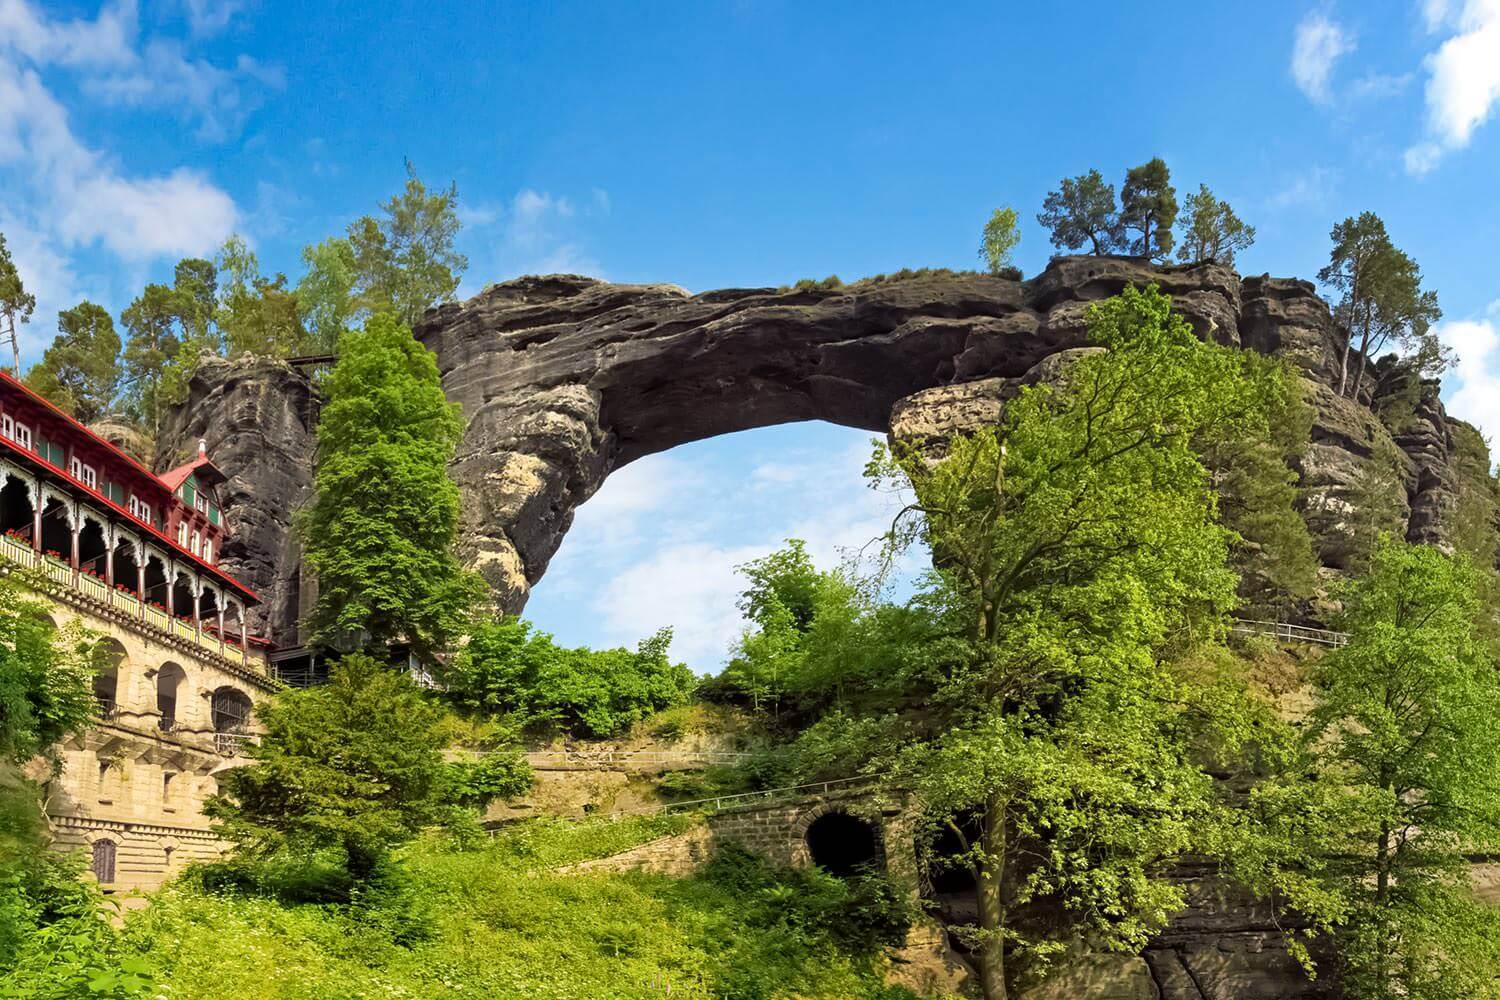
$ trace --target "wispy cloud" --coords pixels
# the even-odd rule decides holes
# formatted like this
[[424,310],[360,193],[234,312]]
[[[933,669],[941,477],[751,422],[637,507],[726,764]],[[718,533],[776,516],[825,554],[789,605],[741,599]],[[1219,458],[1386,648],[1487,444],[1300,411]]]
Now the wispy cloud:
[[[472,239],[482,242],[478,253],[471,253],[471,260],[479,265],[470,269],[471,280],[482,284],[527,273],[578,273],[603,278],[603,268],[585,247],[583,237],[588,220],[609,214],[609,193],[596,187],[581,199],[527,187],[519,191],[508,201],[461,205],[460,216]],[[465,294],[472,294],[478,287],[465,287]]]
[[1329,199],[1337,179],[1336,171],[1325,166],[1313,165],[1296,174],[1266,200],[1268,207],[1275,209],[1283,209],[1300,206],[1316,207],[1325,204]]
[[1457,4],[1428,0],[1423,11],[1429,30],[1449,35],[1424,62],[1428,77],[1425,90],[1427,136],[1407,149],[1403,158],[1408,172],[1421,175],[1433,169],[1448,153],[1467,147],[1475,131],[1490,118],[1500,100],[1500,0],[1465,0]]
[[[221,133],[235,126],[249,106],[239,91],[243,79],[274,82],[275,73],[243,59],[227,70],[190,57],[179,43],[141,38],[135,0],[106,3],[93,18],[62,19],[30,0],[0,0],[0,181],[10,193],[2,221],[23,276],[39,296],[35,336],[44,337],[54,312],[72,305],[87,281],[78,277],[77,252],[98,247],[133,268],[159,257],[206,253],[239,225],[242,214],[233,198],[202,171],[170,166],[143,173],[127,170],[108,151],[84,141],[75,130],[72,111],[58,95],[73,92],[90,106],[157,108],[198,123],[200,134]],[[71,92],[48,81],[59,74],[77,85]]]
[[1484,315],[1456,320],[1445,320],[1436,327],[1437,336],[1455,353],[1456,364],[1445,380],[1449,390],[1446,403],[1448,412],[1477,426],[1490,438],[1500,433],[1500,300],[1492,303]]
[[1330,79],[1338,61],[1356,48],[1353,38],[1343,27],[1319,11],[1308,12],[1296,27],[1290,64],[1290,71],[1296,85],[1314,102],[1327,103],[1331,100]]

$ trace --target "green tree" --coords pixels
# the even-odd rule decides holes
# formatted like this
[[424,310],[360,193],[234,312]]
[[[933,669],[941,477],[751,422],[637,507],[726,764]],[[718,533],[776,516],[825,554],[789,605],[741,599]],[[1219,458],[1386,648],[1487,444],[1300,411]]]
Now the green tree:
[[1129,170],[1121,192],[1120,228],[1122,232],[1137,231],[1139,237],[1125,243],[1129,252],[1155,260],[1167,260],[1174,243],[1173,228],[1178,212],[1175,189],[1170,182],[1170,172],[1164,161],[1158,157]]
[[[1388,343],[1425,358],[1427,371],[1440,371],[1447,357],[1430,329],[1441,316],[1435,292],[1421,289],[1421,272],[1413,259],[1392,244],[1383,221],[1373,213],[1365,212],[1336,224],[1330,235],[1334,244],[1329,263],[1319,271],[1318,280],[1342,293],[1335,307],[1335,319],[1341,337],[1339,394],[1357,398],[1368,358]],[[1359,355],[1357,372],[1351,382],[1348,362],[1357,342]]]
[[1097,169],[1076,177],[1063,179],[1059,190],[1047,194],[1042,212],[1037,215],[1038,222],[1050,230],[1052,243],[1056,248],[1073,250],[1088,245],[1094,255],[1103,255],[1114,251],[1120,244],[1119,220],[1114,187],[1105,183]]
[[1018,214],[1014,208],[1007,206],[995,210],[984,228],[979,254],[991,274],[998,274],[1013,266],[1013,254],[1021,239],[1018,223]]
[[408,326],[415,326],[425,311],[438,303],[452,301],[468,259],[454,248],[454,241],[461,224],[457,214],[457,185],[430,193],[408,161],[405,188],[383,205],[384,217],[364,216],[348,227],[348,242],[354,264],[356,301],[367,315],[389,311]]
[[1340,838],[1328,871],[1351,904],[1340,930],[1344,986],[1352,996],[1374,1000],[1440,1000],[1494,995],[1500,968],[1500,914],[1473,898],[1468,857],[1500,850],[1500,686],[1492,651],[1479,638],[1481,580],[1468,560],[1425,546],[1386,541],[1374,552],[1368,573],[1346,592],[1340,624],[1352,638],[1322,660],[1314,678],[1315,707],[1307,737],[1308,752],[1328,783],[1341,790],[1327,824]]
[[457,408],[444,398],[434,355],[414,340],[404,324],[384,313],[339,339],[339,359],[322,383],[324,402],[317,430],[318,455],[312,503],[299,518],[307,564],[317,576],[317,599],[309,622],[316,636],[324,640],[362,634],[379,647],[401,639],[424,658],[445,649],[463,632],[469,610],[482,591],[478,578],[461,567],[454,552],[460,494],[446,471],[463,431]]
[[28,373],[26,381],[32,389],[82,422],[90,423],[107,413],[118,390],[122,373],[119,356],[122,344],[111,317],[104,308],[85,300],[73,308],[59,313],[58,324],[59,334]]
[[1301,385],[1288,362],[1247,351],[1240,354],[1244,378],[1257,389],[1268,414],[1262,433],[1210,433],[1196,443],[1217,499],[1220,519],[1236,536],[1232,549],[1233,563],[1241,575],[1240,595],[1254,608],[1272,614],[1289,602],[1310,596],[1316,587],[1318,562],[1312,537],[1297,506],[1299,495],[1295,465],[1308,445],[1313,418],[1312,409],[1303,401]]
[[87,630],[78,619],[72,619],[60,629],[54,627],[45,606],[29,595],[15,575],[0,576],[0,760],[20,765],[38,756],[53,755],[58,742],[87,728],[97,713],[92,684],[99,667],[97,636]]
[[232,236],[221,249],[216,261],[221,280],[218,291],[217,323],[223,334],[227,353],[232,357],[247,352],[263,356],[289,357],[302,353],[308,338],[303,326],[296,293],[288,289],[286,276],[279,273],[272,279],[261,275],[258,259],[241,237]]
[[451,816],[451,777],[443,758],[442,706],[427,699],[408,675],[358,653],[335,663],[326,686],[287,691],[257,705],[256,712],[265,734],[247,750],[254,763],[220,774],[220,793],[206,801],[204,810],[220,832],[250,857],[337,850],[353,876],[366,879],[390,849]]
[[125,398],[132,415],[154,438],[158,433],[164,408],[186,399],[187,385],[205,353],[218,354],[223,350],[223,336],[218,324],[218,273],[214,262],[199,258],[184,258],[175,266],[173,285],[149,284],[120,316],[127,333],[123,358]]
[[1184,263],[1212,261],[1233,266],[1236,254],[1253,246],[1256,233],[1254,227],[1246,225],[1235,213],[1228,202],[1217,198],[1206,185],[1202,185],[1196,194],[1188,194],[1184,200],[1186,214],[1179,219],[1181,239],[1178,249],[1178,260]]
[[349,328],[358,310],[354,294],[357,277],[353,250],[348,240],[334,237],[303,248],[301,255],[306,270],[295,289],[300,318],[309,335],[308,351],[320,354],[332,354],[336,348],[339,336]]
[[11,256],[3,235],[0,233],[0,314],[6,322],[6,334],[11,340],[13,347],[13,371],[18,378],[20,374],[17,326],[17,319],[22,323],[28,322],[34,310],[36,302],[35,296],[27,291]]
[[[1228,723],[1255,714],[1235,685],[1215,686],[1172,669],[1168,649],[1212,636],[1234,601],[1235,579],[1227,564],[1230,534],[1216,522],[1213,498],[1193,441],[1209,433],[1265,432],[1266,408],[1234,352],[1199,341],[1160,293],[1133,289],[1090,310],[1091,336],[1109,350],[1076,359],[1061,387],[1033,386],[1008,405],[1000,427],[957,439],[938,463],[917,452],[878,453],[871,471],[906,488],[914,499],[891,532],[894,550],[921,538],[930,547],[939,573],[930,605],[945,611],[963,645],[941,672],[927,668],[927,734],[897,751],[895,772],[964,843],[979,886],[979,927],[973,939],[986,998],[1007,996],[1007,956],[1047,960],[1075,933],[1111,949],[1137,949],[1183,904],[1182,889],[1161,876],[1165,866],[1191,849],[1218,842],[1228,822],[1220,792],[1199,754],[1205,745],[1237,760],[1251,727]],[[1047,928],[1026,927],[1018,917],[1033,902],[1059,911]],[[978,816],[974,837],[965,833],[964,817]]]
[[663,630],[640,643],[635,651],[623,649],[595,650],[557,646],[550,635],[533,631],[529,623],[513,618],[476,621],[469,631],[469,641],[443,666],[442,675],[449,698],[462,710],[489,715],[508,715],[522,727],[558,729],[583,737],[618,736],[652,713],[685,702],[696,682],[689,668],[668,658],[671,630]]

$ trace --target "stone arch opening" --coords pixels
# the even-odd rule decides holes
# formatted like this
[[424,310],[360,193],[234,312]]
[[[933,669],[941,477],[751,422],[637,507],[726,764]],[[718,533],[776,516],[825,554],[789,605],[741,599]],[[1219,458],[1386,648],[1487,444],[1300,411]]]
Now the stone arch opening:
[[100,669],[93,682],[93,688],[101,719],[112,719],[118,714],[121,702],[126,694],[124,684],[124,668],[128,661],[127,651],[119,641],[110,637],[99,639],[97,647]]
[[252,702],[248,695],[234,687],[225,685],[213,691],[211,702],[213,727],[215,732],[221,734],[241,734],[246,733],[252,710]]
[[880,866],[883,854],[880,833],[875,823],[842,811],[825,812],[808,824],[804,839],[810,861],[836,877],[850,878]]
[[116,858],[116,843],[110,839],[101,839],[94,842],[91,849],[91,870],[100,884],[112,884],[115,880]]
[[0,531],[30,545],[33,527],[35,511],[27,484],[17,476],[7,474],[0,489]]
[[186,690],[186,675],[184,669],[178,664],[168,661],[159,668],[156,679],[156,703],[158,714],[158,728],[165,732],[171,732],[180,725],[179,708],[181,696]]

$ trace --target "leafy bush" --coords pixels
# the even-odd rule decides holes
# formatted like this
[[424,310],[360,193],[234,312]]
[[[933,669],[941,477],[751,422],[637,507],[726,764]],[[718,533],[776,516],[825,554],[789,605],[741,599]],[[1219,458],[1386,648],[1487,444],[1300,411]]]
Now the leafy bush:
[[493,752],[473,761],[449,763],[449,796],[460,805],[482,810],[495,800],[512,798],[523,794],[531,788],[534,778],[532,769],[522,753],[515,749],[507,752]]
[[465,711],[484,714],[509,714],[532,730],[559,729],[578,736],[606,737],[620,734],[655,711],[686,702],[695,685],[695,677],[685,665],[672,663],[666,656],[672,633],[666,629],[641,642],[634,652],[620,648],[598,651],[557,646],[550,635],[533,631],[530,624],[512,617],[475,623],[469,644],[446,666],[443,678],[452,702]]

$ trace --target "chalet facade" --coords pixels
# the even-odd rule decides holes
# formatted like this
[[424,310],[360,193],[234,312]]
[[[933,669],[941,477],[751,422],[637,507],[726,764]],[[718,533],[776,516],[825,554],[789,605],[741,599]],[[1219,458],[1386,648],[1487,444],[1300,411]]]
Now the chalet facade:
[[200,447],[197,458],[160,476],[48,403],[10,375],[0,372],[0,565],[20,567],[57,626],[74,617],[102,636],[110,666],[94,683],[100,719],[90,731],[59,748],[65,767],[56,777],[37,764],[35,777],[46,782],[47,811],[57,845],[86,851],[95,875],[106,891],[155,887],[189,861],[215,856],[221,847],[201,812],[202,801],[218,789],[214,775],[242,760],[241,749],[254,735],[253,702],[279,687],[269,671],[264,643],[249,635],[245,610],[257,596],[218,564],[230,529],[217,492],[226,479]]

